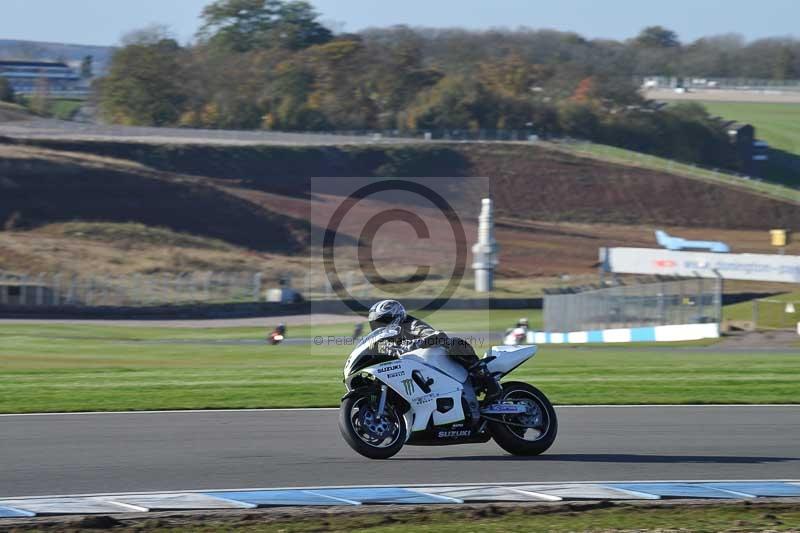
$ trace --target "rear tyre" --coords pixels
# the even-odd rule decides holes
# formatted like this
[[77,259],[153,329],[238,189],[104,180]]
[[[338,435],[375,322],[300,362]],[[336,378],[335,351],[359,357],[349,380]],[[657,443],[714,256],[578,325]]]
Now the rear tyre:
[[362,389],[344,399],[341,405],[339,415],[339,429],[345,441],[358,453],[371,459],[387,459],[398,453],[405,443],[407,432],[404,418],[397,407],[387,398],[383,416],[378,420],[377,415],[377,405],[380,392],[373,389]]
[[551,403],[541,391],[531,385],[521,382],[502,383],[502,391],[501,401],[525,404],[528,408],[528,412],[523,415],[502,415],[503,422],[495,421],[489,421],[488,427],[492,436],[499,446],[511,454],[529,456],[538,455],[546,451],[554,443],[557,433],[558,425],[555,411]]

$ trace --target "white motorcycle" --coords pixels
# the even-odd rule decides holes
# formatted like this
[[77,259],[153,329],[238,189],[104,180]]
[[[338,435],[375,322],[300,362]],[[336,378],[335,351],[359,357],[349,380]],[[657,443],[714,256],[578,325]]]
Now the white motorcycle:
[[[405,445],[444,445],[488,442],[492,437],[504,450],[516,455],[537,455],[546,451],[554,442],[557,432],[557,420],[554,408],[545,395],[535,387],[521,382],[506,382],[502,384],[502,393],[495,400],[486,400],[483,389],[474,387],[466,369],[448,356],[446,347],[440,346],[414,349],[397,357],[381,354],[377,345],[400,335],[399,328],[388,326],[374,331],[360,342],[347,359],[344,370],[344,382],[348,391],[342,400],[339,417],[339,428],[346,442],[358,453],[372,459],[386,459],[396,454]],[[485,374],[499,380],[536,354],[537,347],[533,346],[497,346],[477,363]]]
[[530,344],[529,336],[533,337],[531,333],[527,328],[519,327],[510,328],[505,332],[503,344],[507,346],[516,346]]

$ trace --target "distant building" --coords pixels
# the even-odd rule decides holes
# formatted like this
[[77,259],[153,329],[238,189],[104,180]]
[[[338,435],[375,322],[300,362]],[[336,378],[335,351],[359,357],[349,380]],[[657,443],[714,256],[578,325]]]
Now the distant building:
[[15,93],[19,94],[28,95],[44,90],[51,94],[56,96],[85,91],[85,89],[81,84],[81,76],[64,62],[29,61],[0,60],[0,76],[8,80]]

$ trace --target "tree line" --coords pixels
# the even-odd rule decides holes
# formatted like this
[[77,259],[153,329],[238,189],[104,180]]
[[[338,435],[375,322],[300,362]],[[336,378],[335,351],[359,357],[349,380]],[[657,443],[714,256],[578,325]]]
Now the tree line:
[[779,79],[800,78],[800,40],[769,39],[747,43],[737,36],[710,37],[684,45],[673,31],[657,26],[644,29],[637,37],[624,42],[586,39],[574,33],[531,29],[477,31],[396,27],[366,30],[356,34],[335,34],[323,25],[311,4],[300,0],[217,0],[202,10],[202,27],[193,43],[183,46],[161,28],[149,28],[127,36],[113,57],[108,75],[98,82],[101,108],[108,119],[120,124],[303,131],[392,129],[404,131],[483,130],[524,130],[543,136],[567,135],[718,166],[731,165],[731,149],[721,122],[709,116],[700,105],[675,105],[663,109],[641,97],[634,75],[739,76]]

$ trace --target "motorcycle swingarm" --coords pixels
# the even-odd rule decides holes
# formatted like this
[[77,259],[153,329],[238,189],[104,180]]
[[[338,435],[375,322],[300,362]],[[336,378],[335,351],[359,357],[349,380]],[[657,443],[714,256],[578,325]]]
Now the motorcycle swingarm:
[[527,406],[518,404],[503,404],[497,403],[481,408],[480,412],[483,415],[498,415],[521,414],[525,414],[527,411]]

